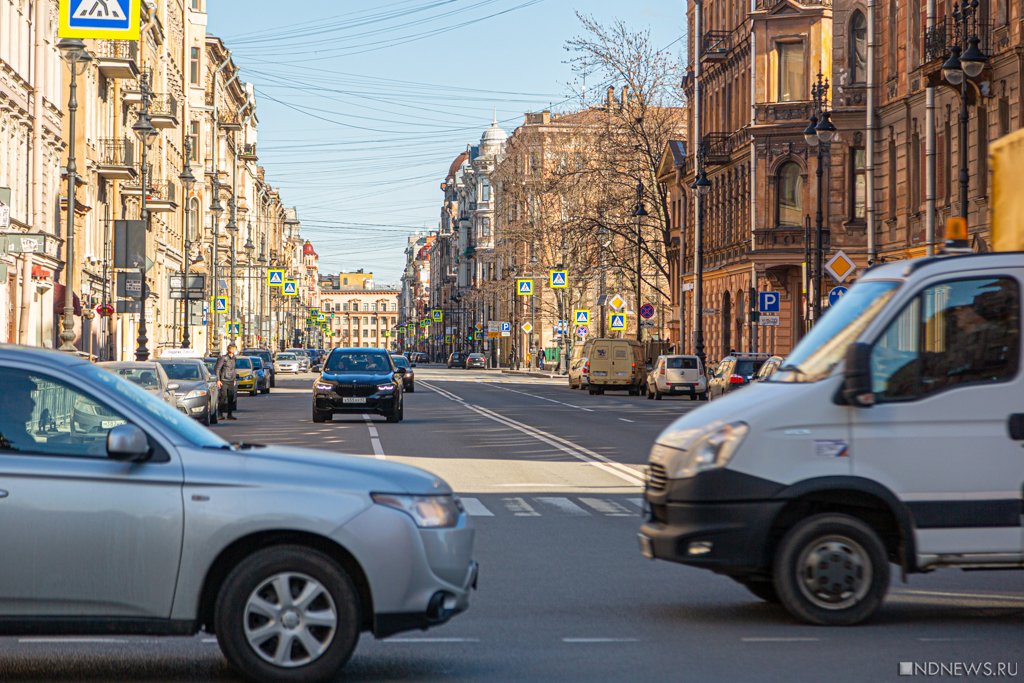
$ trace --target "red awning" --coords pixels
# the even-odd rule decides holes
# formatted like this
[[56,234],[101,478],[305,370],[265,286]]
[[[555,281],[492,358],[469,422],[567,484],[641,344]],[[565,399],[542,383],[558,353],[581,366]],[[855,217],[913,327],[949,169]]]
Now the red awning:
[[[60,283],[55,283],[53,293],[54,297],[53,302],[53,310],[56,317],[62,316],[65,308],[65,286]],[[77,294],[73,294],[74,316],[82,316],[81,302]]]

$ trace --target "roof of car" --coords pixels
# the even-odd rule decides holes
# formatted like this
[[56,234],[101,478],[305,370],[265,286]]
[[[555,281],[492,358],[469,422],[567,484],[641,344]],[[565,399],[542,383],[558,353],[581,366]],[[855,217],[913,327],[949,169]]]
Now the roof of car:
[[0,361],[12,361],[34,365],[70,367],[90,364],[87,359],[71,353],[35,347],[7,344],[0,344]]

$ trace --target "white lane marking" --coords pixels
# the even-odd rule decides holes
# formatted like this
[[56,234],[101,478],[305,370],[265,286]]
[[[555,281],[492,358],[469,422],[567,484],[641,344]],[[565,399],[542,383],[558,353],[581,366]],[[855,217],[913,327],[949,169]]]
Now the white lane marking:
[[421,381],[425,387],[450,399],[460,402],[467,408],[494,421],[533,437],[554,447],[561,451],[607,472],[636,486],[643,486],[645,482],[641,474],[627,466],[617,462],[568,440],[532,427],[485,408],[467,403],[462,399],[447,391]]
[[745,637],[741,638],[741,642],[757,643],[774,643],[797,642],[820,642],[821,638],[807,637]]
[[632,643],[639,642],[639,640],[635,638],[602,638],[598,637],[592,638],[562,638],[562,642],[572,644],[591,644],[614,643]]
[[524,498],[518,497],[512,498],[503,498],[506,508],[517,517],[539,517],[540,515],[533,507],[529,505]]
[[217,644],[217,638],[203,638],[201,643],[208,644]]
[[644,505],[644,498],[628,498],[627,501],[632,504],[642,509],[643,509]]
[[635,421],[633,420],[628,419],[619,417],[618,420],[623,421],[629,423],[635,423]]
[[589,408],[584,407],[573,404],[569,404],[564,402],[533,394],[497,385],[491,385],[495,388],[546,401],[562,405],[584,411],[589,412],[594,412],[594,410]]
[[430,644],[453,643],[479,643],[481,639],[475,638],[388,638],[379,642],[384,643],[425,643]]
[[933,643],[965,642],[972,642],[979,641],[979,638],[969,638],[947,637],[938,637],[936,638],[917,638],[918,642]]
[[636,513],[614,501],[597,498],[580,497],[579,500],[586,505],[606,516],[620,517],[629,516],[636,516]]
[[572,516],[590,516],[590,513],[574,503],[570,499],[563,497],[537,497],[536,500],[544,504],[549,505],[559,510]]
[[1024,600],[1024,596],[1004,594],[995,594],[975,593],[934,591],[905,589],[892,592],[896,595],[906,595],[931,596],[964,599],[997,600],[1002,600],[1014,602],[1018,602]]
[[376,426],[373,424],[371,416],[368,414],[363,414],[363,417],[367,425],[371,440],[371,445],[375,458],[379,460],[383,460],[386,459]]
[[59,638],[49,637],[30,637],[26,638],[19,638],[17,642],[27,644],[124,644],[130,641],[126,639],[87,637]]
[[465,510],[470,516],[493,517],[494,515],[478,498],[470,498],[460,497]]

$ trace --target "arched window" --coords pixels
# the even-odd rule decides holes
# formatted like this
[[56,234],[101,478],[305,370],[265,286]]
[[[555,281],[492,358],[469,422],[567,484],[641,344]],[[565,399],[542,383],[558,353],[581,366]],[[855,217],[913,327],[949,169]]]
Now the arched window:
[[867,33],[866,19],[862,11],[858,10],[853,13],[850,21],[849,36],[850,41],[849,52],[850,83],[861,83],[866,81]]
[[790,161],[783,164],[779,169],[777,175],[777,226],[782,227],[800,227],[803,215],[803,180],[800,167],[797,163]]

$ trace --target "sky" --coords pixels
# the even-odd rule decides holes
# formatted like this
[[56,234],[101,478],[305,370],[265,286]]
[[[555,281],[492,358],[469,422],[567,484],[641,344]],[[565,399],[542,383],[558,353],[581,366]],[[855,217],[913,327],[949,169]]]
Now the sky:
[[564,42],[582,33],[576,10],[606,22],[621,18],[635,30],[650,30],[654,46],[681,50],[685,3],[681,0],[208,0],[208,32],[224,39],[242,73],[241,78],[256,87],[259,163],[266,168],[268,181],[281,189],[284,204],[297,207],[304,237],[312,241],[320,257],[321,274],[362,268],[374,273],[377,284],[398,284],[405,262],[404,252],[408,235],[437,228],[443,195],[439,188],[453,159],[469,144],[476,145],[494,115],[509,134],[522,123],[524,113],[551,107],[557,112],[579,109],[580,99],[572,97],[574,79]]

